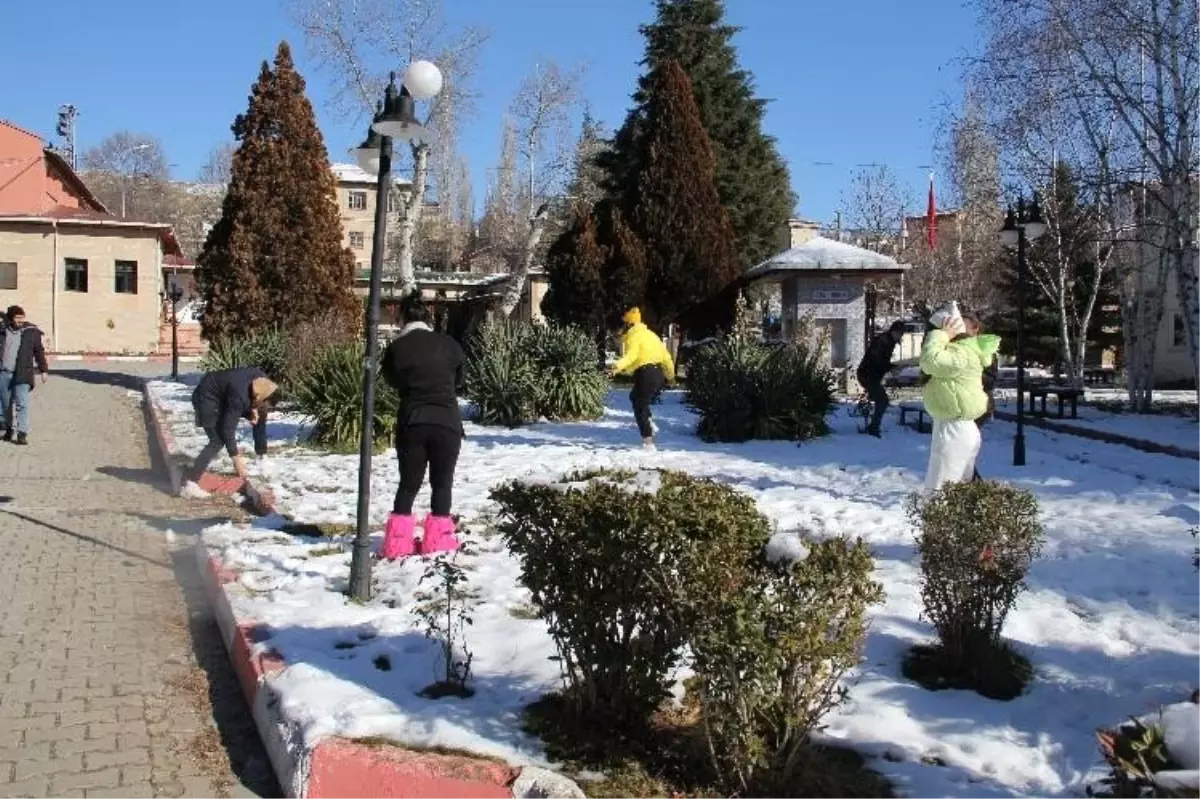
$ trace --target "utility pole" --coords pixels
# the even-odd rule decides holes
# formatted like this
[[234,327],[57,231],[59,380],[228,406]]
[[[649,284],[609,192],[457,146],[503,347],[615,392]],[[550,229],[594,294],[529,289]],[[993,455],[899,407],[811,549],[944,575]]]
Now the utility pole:
[[56,134],[66,142],[65,149],[68,155],[68,160],[73,170],[78,170],[76,140],[77,142],[77,124],[78,110],[73,104],[66,104],[59,107],[56,129]]

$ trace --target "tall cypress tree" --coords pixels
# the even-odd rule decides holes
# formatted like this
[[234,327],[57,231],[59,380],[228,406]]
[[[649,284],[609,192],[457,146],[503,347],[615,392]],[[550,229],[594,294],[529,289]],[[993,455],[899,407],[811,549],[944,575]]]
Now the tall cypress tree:
[[541,305],[542,311],[551,321],[578,326],[597,336],[603,332],[605,321],[605,311],[602,274],[608,255],[606,249],[599,243],[596,221],[590,212],[581,205],[576,205],[573,223],[551,246],[547,254],[546,267],[549,286]]
[[601,275],[602,279],[607,328],[612,329],[619,327],[623,314],[632,307],[640,307],[646,322],[655,323],[658,318],[655,309],[647,303],[648,274],[647,251],[642,241],[628,222],[619,207],[610,200],[603,200],[592,210],[597,222],[600,242],[606,247],[607,256]]
[[209,235],[197,264],[197,279],[204,299],[203,334],[212,341],[276,327],[288,328],[301,320],[328,315],[351,328],[361,323],[362,305],[353,292],[354,257],[342,244],[342,228],[336,197],[336,183],[311,104],[305,96],[305,82],[295,69],[288,43],[280,42],[272,69],[265,61],[252,88],[247,111],[236,118],[231,128],[238,143],[221,217]]
[[761,131],[766,102],[755,97],[752,75],[740,67],[732,39],[739,29],[725,23],[723,0],[656,0],[657,20],[640,28],[647,45],[642,63],[646,70],[633,97],[634,105],[614,139],[612,151],[601,154],[599,161],[607,174],[606,188],[630,209],[636,204],[638,176],[644,166],[640,159],[648,115],[651,76],[670,59],[679,62],[690,79],[702,122],[709,136],[716,161],[716,181],[720,196],[732,223],[740,265],[743,270],[773,256],[786,245],[786,222],[796,207],[788,170],[776,149],[774,139]]
[[[663,323],[680,320],[683,313],[725,290],[742,273],[734,247],[732,225],[716,191],[714,155],[702,123],[687,75],[677,61],[668,61],[654,73],[649,90],[645,131],[641,142],[638,199],[633,218],[635,230],[647,249],[647,301]],[[695,326],[700,320],[683,320],[688,327]],[[728,318],[709,320],[717,324],[728,323]]]

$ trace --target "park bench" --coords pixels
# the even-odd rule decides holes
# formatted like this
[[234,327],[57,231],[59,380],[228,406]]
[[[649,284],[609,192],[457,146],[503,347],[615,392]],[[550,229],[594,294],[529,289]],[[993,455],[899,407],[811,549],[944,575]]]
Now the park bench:
[[1050,395],[1055,397],[1057,404],[1057,418],[1065,418],[1065,407],[1068,402],[1070,406],[1070,419],[1077,419],[1077,407],[1079,399],[1083,396],[1083,390],[1077,388],[1064,386],[1033,386],[1028,389],[1029,405],[1029,413],[1034,414],[1039,414],[1035,404],[1040,400],[1040,415],[1044,417],[1048,415],[1047,406],[1047,399]]
[[[931,422],[926,411],[923,400],[917,399],[901,401],[898,405],[900,412],[900,422],[901,426],[906,426],[908,415],[913,413],[916,417],[916,422],[913,426],[916,431],[920,433],[928,432],[932,429]],[[927,425],[927,418],[929,422]]]

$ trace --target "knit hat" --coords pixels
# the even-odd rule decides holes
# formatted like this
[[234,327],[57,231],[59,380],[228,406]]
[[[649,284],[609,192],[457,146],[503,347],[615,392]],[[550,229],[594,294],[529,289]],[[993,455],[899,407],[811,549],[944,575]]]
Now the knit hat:
[[630,309],[623,315],[622,320],[629,325],[635,325],[641,323],[642,319],[640,309],[636,307]]
[[278,388],[277,384],[268,378],[263,377],[252,379],[250,388],[251,398],[254,404],[259,404],[268,400],[275,394]]

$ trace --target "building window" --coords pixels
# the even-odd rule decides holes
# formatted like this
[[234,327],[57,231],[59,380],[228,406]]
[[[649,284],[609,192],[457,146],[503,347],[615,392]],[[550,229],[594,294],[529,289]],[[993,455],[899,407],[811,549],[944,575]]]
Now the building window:
[[1172,347],[1182,347],[1186,345],[1186,327],[1182,315],[1178,314],[1173,314],[1173,324]]
[[354,249],[363,249],[365,242],[365,234],[360,231],[349,231],[349,239],[350,247]]
[[114,292],[120,294],[137,294],[137,261],[117,260],[115,264],[115,271]]
[[65,290],[71,292],[79,292],[84,293],[88,292],[88,261],[84,259],[66,258],[64,262],[65,268]]
[[388,196],[387,205],[387,209],[389,213],[396,213],[399,209],[399,200],[397,194],[391,191]]
[[352,210],[365,210],[367,206],[367,196],[365,191],[351,191],[348,195],[348,207]]
[[0,290],[16,290],[18,287],[18,272],[17,263],[13,262],[0,262]]

